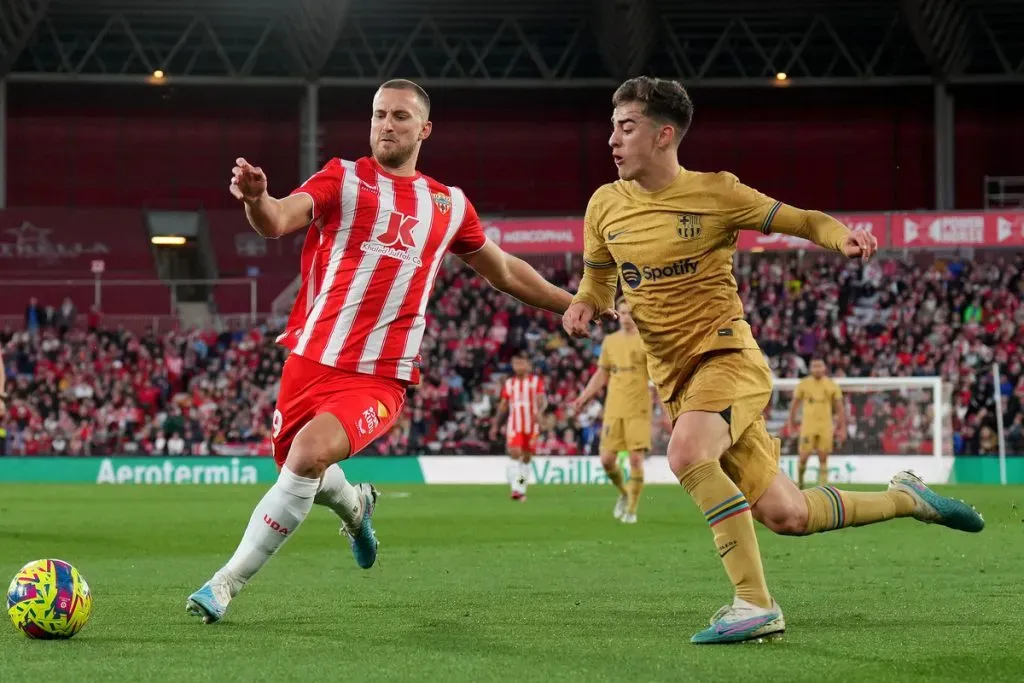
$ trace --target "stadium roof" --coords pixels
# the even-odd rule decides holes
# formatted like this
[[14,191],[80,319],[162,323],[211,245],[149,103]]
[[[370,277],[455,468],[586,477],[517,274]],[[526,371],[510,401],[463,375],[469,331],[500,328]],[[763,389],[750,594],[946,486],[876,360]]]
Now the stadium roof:
[[484,4],[474,0],[99,0],[0,0],[0,72],[14,81],[144,81],[157,69],[182,82],[293,84],[316,80],[328,85],[371,85],[393,76],[413,77],[427,84],[490,87],[567,87],[611,84],[625,76],[640,73],[682,78],[692,85],[772,86],[779,71],[788,74],[790,84],[854,85],[927,84],[937,79],[953,82],[1024,82],[1024,15],[1020,0],[794,0],[784,5],[763,0],[513,0]]

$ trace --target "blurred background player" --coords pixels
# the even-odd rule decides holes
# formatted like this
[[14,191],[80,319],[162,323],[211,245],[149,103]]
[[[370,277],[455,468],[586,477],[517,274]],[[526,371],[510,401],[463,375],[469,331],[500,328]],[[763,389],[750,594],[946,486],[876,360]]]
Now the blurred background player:
[[[651,447],[652,401],[646,354],[638,329],[630,314],[629,304],[621,297],[616,306],[621,330],[604,337],[597,369],[580,395],[573,403],[573,408],[578,414],[607,385],[599,452],[601,463],[609,479],[620,493],[613,511],[614,518],[631,525],[637,521],[637,509],[644,482],[644,460]],[[629,451],[629,479],[626,483],[617,458],[620,451]],[[665,420],[667,430],[672,428],[663,405],[655,392],[654,397]]]
[[[822,358],[814,358],[811,362],[809,376],[800,381],[794,393],[786,429],[791,433],[795,427],[798,410],[803,407],[799,431],[798,462],[798,487],[803,489],[807,463],[812,452],[816,452],[819,464],[818,485],[823,486],[828,483],[828,458],[833,450],[833,433],[840,448],[846,436],[846,417],[841,388],[826,375],[826,366]],[[835,425],[833,421],[834,414],[837,419]]]
[[865,230],[852,231],[827,214],[790,207],[741,183],[733,174],[688,171],[679,165],[678,148],[692,121],[693,105],[681,83],[639,76],[623,83],[613,95],[613,129],[609,142],[620,180],[601,186],[591,197],[584,219],[584,274],[574,301],[563,317],[564,330],[575,336],[589,336],[592,317],[612,303],[619,279],[648,353],[648,369],[675,423],[667,451],[670,468],[705,516],[727,574],[734,587],[734,600],[712,616],[711,625],[692,636],[691,643],[737,643],[785,631],[782,610],[768,591],[753,521],[754,517],[779,534],[804,535],[909,516],[966,531],[979,532],[985,523],[969,505],[937,495],[908,471],[896,474],[886,492],[850,492],[824,487],[802,492],[779,468],[780,442],[769,435],[763,415],[772,393],[772,374],[745,318],[732,267],[739,230],[789,233],[851,258],[869,259],[877,249],[877,239]]
[[221,620],[230,602],[303,522],[315,502],[327,506],[340,517],[342,533],[348,537],[358,566],[368,568],[374,564],[378,546],[371,519],[378,494],[370,484],[351,486],[338,464],[387,432],[403,409],[407,385],[419,383],[421,344],[426,326],[424,314],[441,263],[450,250],[497,288],[528,304],[556,312],[564,311],[572,297],[543,279],[529,264],[509,255],[485,237],[480,220],[462,191],[422,175],[415,169],[421,146],[432,130],[427,92],[409,80],[384,82],[372,100],[369,155],[354,162],[335,158],[283,200],[269,196],[264,171],[239,158],[230,183],[231,194],[243,203],[251,226],[264,238],[277,238],[308,227],[301,258],[302,283],[285,330],[277,340],[291,351],[283,370],[273,424],[273,453],[281,474],[255,508],[236,552],[210,580],[188,598],[186,610],[209,624]]
[[506,445],[508,454],[511,459],[507,469],[507,477],[511,490],[511,499],[525,502],[530,472],[530,462],[536,450],[536,445],[539,434],[539,421],[547,407],[543,378],[531,372],[531,364],[525,352],[517,352],[512,359],[513,376],[506,379],[502,386],[499,405],[490,432],[491,442],[497,441],[500,424],[507,411],[506,434]]

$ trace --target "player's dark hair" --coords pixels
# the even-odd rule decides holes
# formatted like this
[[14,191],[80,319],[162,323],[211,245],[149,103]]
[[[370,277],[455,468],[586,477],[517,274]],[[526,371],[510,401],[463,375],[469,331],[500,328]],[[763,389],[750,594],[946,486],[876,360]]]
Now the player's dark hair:
[[693,104],[684,86],[676,81],[645,76],[639,76],[626,81],[619,86],[612,98],[613,106],[617,107],[634,102],[642,103],[644,107],[644,115],[660,121],[669,122],[677,128],[677,139],[681,139],[689,129],[693,116]]
[[383,83],[379,89],[386,89],[409,90],[415,92],[417,96],[421,101],[426,111],[427,116],[429,116],[431,106],[429,97],[426,91],[420,86],[411,80],[403,79],[392,79]]

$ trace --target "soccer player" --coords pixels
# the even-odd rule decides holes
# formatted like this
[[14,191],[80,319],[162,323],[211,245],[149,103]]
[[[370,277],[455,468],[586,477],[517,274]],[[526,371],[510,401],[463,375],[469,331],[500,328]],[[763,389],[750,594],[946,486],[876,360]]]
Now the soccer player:
[[539,431],[539,420],[547,406],[543,378],[530,372],[531,365],[526,353],[519,351],[512,358],[513,377],[506,379],[502,387],[498,409],[491,427],[490,439],[493,443],[497,438],[500,423],[507,411],[506,438],[507,451],[511,459],[507,471],[507,477],[511,490],[511,499],[525,503],[529,477],[529,466],[535,452]]
[[[637,522],[637,509],[644,482],[644,460],[651,447],[652,401],[646,354],[638,329],[630,314],[629,304],[621,297],[616,305],[621,330],[607,336],[602,345],[597,369],[572,406],[578,414],[607,385],[607,390],[599,450],[601,463],[608,477],[619,493],[613,512],[614,517],[624,523],[632,524]],[[626,483],[618,461],[618,452],[629,452],[630,478]],[[668,415],[656,392],[654,396],[663,415]]]
[[301,258],[302,284],[285,330],[277,340],[289,349],[273,419],[272,443],[280,476],[256,507],[235,553],[211,579],[187,599],[187,611],[209,623],[221,620],[230,601],[297,529],[316,502],[336,512],[360,568],[373,566],[378,546],[371,520],[378,494],[370,484],[350,485],[338,464],[389,430],[403,407],[406,385],[418,383],[426,305],[446,252],[458,255],[493,286],[528,304],[563,313],[572,296],[544,280],[531,266],[505,253],[485,237],[478,215],[462,191],[420,174],[415,167],[421,146],[431,133],[429,96],[417,85],[404,79],[384,82],[373,98],[370,125],[370,156],[351,161],[334,158],[286,198],[270,197],[265,173],[242,158],[237,159],[230,185],[231,194],[243,203],[250,224],[264,238],[277,238],[308,227]]
[[618,276],[647,351],[649,371],[675,423],[667,451],[670,467],[703,513],[713,533],[719,556],[735,589],[735,600],[713,616],[711,626],[693,635],[692,643],[736,642],[781,633],[785,628],[783,613],[767,588],[753,522],[754,518],[779,534],[803,535],[907,517],[972,532],[981,531],[985,521],[968,505],[936,494],[911,472],[896,473],[887,492],[847,492],[828,486],[802,491],[778,468],[780,441],[769,436],[762,414],[772,392],[771,372],[746,322],[732,269],[738,230],[775,231],[797,236],[851,258],[870,259],[878,243],[868,231],[852,231],[826,214],[785,205],[745,185],[729,172],[703,173],[681,168],[677,149],[692,120],[692,103],[685,89],[674,81],[639,77],[624,82],[614,94],[610,145],[619,180],[596,189],[587,207],[584,223],[584,275],[574,302],[562,318],[567,333],[587,337],[591,320],[613,301]]
[[[841,389],[826,374],[826,368],[823,358],[813,358],[810,367],[811,375],[805,378],[798,384],[791,404],[787,426],[787,432],[793,431],[798,410],[803,406],[798,452],[798,488],[803,489],[807,463],[812,452],[817,452],[819,467],[818,485],[825,486],[828,482],[828,458],[833,449],[833,432],[841,448],[846,436],[846,416]],[[833,411],[837,418],[837,424],[833,425]]]

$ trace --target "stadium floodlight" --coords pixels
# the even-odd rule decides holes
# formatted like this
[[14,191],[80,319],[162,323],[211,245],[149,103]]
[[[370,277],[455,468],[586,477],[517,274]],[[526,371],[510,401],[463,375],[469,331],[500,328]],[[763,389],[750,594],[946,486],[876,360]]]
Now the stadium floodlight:
[[187,241],[185,237],[172,235],[156,235],[151,237],[151,242],[153,245],[164,246],[181,246],[185,245]]

